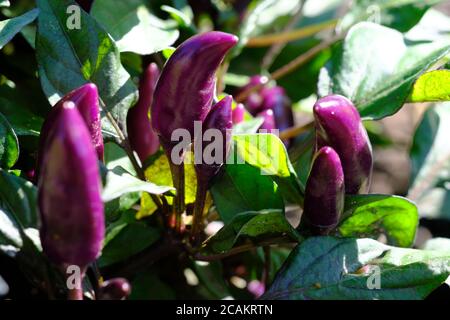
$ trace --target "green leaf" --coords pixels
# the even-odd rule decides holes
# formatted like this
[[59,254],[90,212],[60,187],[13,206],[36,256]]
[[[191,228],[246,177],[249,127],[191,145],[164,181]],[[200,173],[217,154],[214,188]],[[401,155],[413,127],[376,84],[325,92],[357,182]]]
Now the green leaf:
[[17,162],[19,155],[19,148],[18,139],[14,131],[5,117],[0,113],[0,166],[4,168],[10,168]]
[[153,15],[145,5],[145,1],[141,0],[113,1],[107,0],[96,0],[93,5],[91,10],[91,14],[111,35],[116,40],[118,48],[122,52],[128,51],[144,55],[157,52],[170,46],[177,40],[179,33],[174,24],[170,21],[164,21]]
[[[131,80],[129,75],[121,65],[119,53],[113,40],[98,24],[89,14],[81,10],[80,28],[69,29],[67,9],[75,1],[67,0],[38,0],[37,3],[40,10],[38,21],[38,30],[36,42],[36,50],[40,80],[43,90],[52,105],[71,90],[89,82],[93,82],[97,85],[102,102],[122,128],[126,128],[126,116],[128,109],[134,102],[137,96],[136,88]],[[103,130],[113,136],[117,134],[102,112]]]
[[429,108],[425,113],[421,122],[416,130],[410,152],[411,164],[412,170],[410,179],[411,183],[408,194],[408,198],[416,201],[421,216],[432,218],[443,218],[450,219],[450,149],[448,146],[448,138],[450,135],[450,102],[444,102]]
[[[331,237],[314,237],[306,240],[296,247],[278,274],[272,285],[262,298],[264,299],[321,300],[327,299],[390,300],[398,299],[405,300],[413,300],[422,299],[444,282],[450,273],[450,255],[446,253],[398,248],[388,246],[371,239],[339,239]],[[379,279],[379,288],[368,286],[376,284],[375,278]]]
[[12,216],[7,211],[0,207],[0,251],[12,255],[18,251],[22,246],[22,238],[19,229],[19,227]]
[[373,23],[361,22],[350,29],[342,45],[335,54],[327,69],[322,68],[319,84],[320,95],[323,96],[331,93],[344,95],[354,102],[362,117],[366,119],[379,119],[393,114],[399,110],[406,100],[416,79],[450,51],[450,41],[420,42],[406,41],[403,35],[399,32]]
[[[35,20],[39,13],[39,9],[34,9],[20,16],[5,20],[0,22],[0,49],[10,41],[16,34],[20,32],[23,27],[29,24]],[[0,3],[0,7],[2,6],[1,4],[5,4],[9,5],[9,2]]]
[[134,279],[131,284],[132,290],[130,295],[129,300],[173,300],[177,298],[176,291],[163,281],[159,275],[157,270],[152,269],[142,273],[138,274]]
[[[39,84],[40,83],[33,79],[33,85],[37,92],[29,92],[34,89],[27,86],[19,87],[13,82],[7,79],[4,82],[0,80],[1,83],[0,88],[0,113],[2,113],[8,121],[15,132],[19,136],[38,136],[43,122],[42,117],[36,115],[35,113],[48,112],[48,103],[46,98],[42,96],[42,91]],[[35,97],[37,94],[40,98],[39,102]]]
[[284,210],[284,205],[283,200],[279,191],[275,183],[267,176],[262,176],[260,170],[247,164],[226,164],[222,170],[221,174],[214,180],[211,190],[212,197],[222,220],[227,224],[231,221],[233,217],[239,213],[247,211],[257,211],[270,208]]
[[233,135],[242,134],[252,134],[256,133],[265,120],[261,117],[257,117],[237,124],[233,126]]
[[422,249],[425,250],[439,251],[443,252],[444,251],[450,253],[450,239],[448,238],[432,238],[425,243]]
[[343,17],[339,27],[344,29],[349,27],[357,22],[366,20],[378,23],[398,30],[402,32],[406,32],[417,24],[428,9],[432,6],[442,1],[443,0],[374,0],[357,0],[352,5],[348,13]]
[[7,210],[13,214],[17,220],[23,227],[28,228],[32,227],[37,228],[37,188],[30,182],[14,175],[8,173],[0,168],[0,201]]
[[292,203],[302,204],[303,200],[303,188],[300,183],[290,161],[283,143],[278,137],[272,134],[249,134],[245,135],[234,135],[235,146],[238,157],[236,161],[240,162],[239,158],[252,166],[259,169],[262,175],[269,175],[279,187],[281,192],[286,200]]
[[418,224],[418,212],[416,207],[410,200],[398,196],[384,195],[354,195],[346,197],[344,214],[344,218],[341,222],[338,228],[340,235],[347,237],[367,237],[378,238],[381,233],[385,234],[389,244],[404,247],[409,247],[413,245]]
[[250,241],[256,245],[262,241],[275,238],[284,238],[288,241],[300,241],[300,237],[296,230],[291,226],[284,216],[282,210],[264,210],[258,211],[245,212],[235,215],[232,220],[228,223],[213,236],[207,240],[203,245],[202,252],[209,254],[217,254],[224,253],[228,251],[238,244],[245,241]]
[[10,1],[8,0],[0,0],[0,7],[9,7],[10,5]]
[[103,190],[102,197],[103,201],[106,202],[113,200],[122,196],[128,193],[137,192],[145,192],[153,194],[162,194],[170,190],[174,190],[174,188],[167,186],[159,186],[153,183],[149,182],[143,181],[131,175],[127,171],[120,167],[117,167],[112,170],[108,171],[106,178],[106,184]]
[[440,101],[446,101],[450,100],[450,70],[435,70],[423,74],[418,78],[414,84],[413,88],[408,100],[410,102],[417,102]]
[[99,266],[101,267],[122,261],[127,258],[142,251],[160,238],[160,231],[156,228],[149,226],[143,222],[136,221],[134,218],[135,212],[133,210],[124,213],[118,221],[108,226],[101,257],[99,259]]

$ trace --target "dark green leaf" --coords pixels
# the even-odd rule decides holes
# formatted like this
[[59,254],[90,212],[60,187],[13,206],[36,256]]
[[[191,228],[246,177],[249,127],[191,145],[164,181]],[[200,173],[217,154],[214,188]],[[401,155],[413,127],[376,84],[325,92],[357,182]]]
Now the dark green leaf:
[[151,270],[140,274],[135,278],[131,284],[132,288],[132,292],[129,298],[131,300],[171,300],[176,299],[176,291],[163,281],[158,275],[156,270]]
[[212,237],[205,241],[202,249],[205,253],[212,254],[218,254],[227,252],[240,242],[249,240],[256,244],[262,241],[275,238],[284,238],[288,241],[300,241],[300,237],[296,230],[289,224],[281,210],[264,210],[260,211],[245,212],[235,215],[232,220],[228,223]]
[[5,117],[0,113],[0,166],[7,169],[12,167],[17,161],[19,156],[19,148],[18,139],[14,131]]
[[411,42],[406,40],[400,32],[373,23],[361,22],[350,29],[343,44],[335,54],[327,69],[322,69],[319,85],[320,96],[324,96],[331,93],[344,95],[354,102],[364,119],[378,119],[391,115],[400,109],[406,100],[416,79],[450,51],[450,42],[446,41],[426,42]]
[[421,122],[416,131],[410,153],[412,167],[411,178],[410,177],[411,184],[408,197],[416,201],[419,208],[420,215],[426,217],[438,217],[450,219],[450,149],[448,145],[448,138],[450,134],[450,102],[445,102],[432,107],[426,111]]
[[[20,16],[2,21],[0,21],[0,49],[6,44],[19,32],[20,32],[23,27],[29,24],[35,20],[38,15],[39,11],[38,9],[34,9]],[[3,4],[8,4],[8,2],[3,2]],[[2,6],[0,2],[0,7]]]
[[262,176],[260,170],[247,164],[226,164],[222,170],[223,174],[217,177],[214,182],[211,191],[217,209],[222,219],[225,223],[229,223],[236,214],[247,211],[256,211],[270,208],[277,209],[284,209],[284,204],[280,193],[275,183],[267,176]]
[[[66,13],[69,6],[75,3],[70,0],[38,0],[39,13],[36,49],[41,85],[51,104],[55,104],[59,99],[71,90],[91,81],[97,85],[101,99],[105,106],[122,128],[126,128],[126,116],[128,109],[136,99],[136,88],[131,80],[129,75],[121,65],[119,53],[113,40],[98,24],[90,15],[81,10],[80,28],[69,29],[68,25],[72,27],[68,20],[71,16]],[[103,131],[115,137],[116,133],[103,113]]]
[[103,250],[98,264],[103,267],[123,260],[143,250],[155,242],[160,236],[160,231],[153,227],[148,226],[145,222],[139,222],[134,219],[135,212],[133,210],[124,213],[121,219],[107,227]]
[[8,173],[0,168],[0,201],[7,210],[14,214],[19,223],[26,228],[33,227],[37,227],[37,188],[32,183],[14,175]]
[[157,52],[170,46],[177,40],[179,33],[176,29],[173,21],[164,21],[153,15],[145,5],[145,1],[141,0],[114,1],[106,0],[97,0],[93,3],[91,14],[111,35],[116,41],[118,47],[121,52],[129,51],[144,55]]
[[[290,299],[294,300],[327,299],[340,299],[389,300],[395,299],[408,300],[423,299],[432,291],[445,281],[450,274],[450,256],[448,252],[428,251],[390,247],[371,239],[340,239],[329,237],[316,237],[308,239],[296,247],[278,274],[272,285],[262,299]],[[379,276],[379,289],[371,286],[376,284],[376,276]]]
[[415,235],[418,224],[418,212],[416,206],[410,200],[398,196],[384,195],[355,195],[346,197],[345,205],[344,218],[341,222],[338,228],[340,234],[345,237],[367,237],[378,238],[381,233],[385,234],[389,244],[404,247],[410,247],[414,243]]

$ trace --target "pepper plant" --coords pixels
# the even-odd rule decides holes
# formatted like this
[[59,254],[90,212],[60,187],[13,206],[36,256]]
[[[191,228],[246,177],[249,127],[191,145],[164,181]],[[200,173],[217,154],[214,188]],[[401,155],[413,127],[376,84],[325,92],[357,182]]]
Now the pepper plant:
[[[449,295],[450,263],[450,148],[448,142],[450,118],[450,18],[439,0],[385,0],[367,1],[301,0],[203,1],[19,0],[0,3],[0,298],[97,299],[401,299],[420,299]],[[382,151],[389,143],[383,119],[413,110],[416,120],[403,130],[415,130],[409,147],[408,187],[383,194],[373,185]]]

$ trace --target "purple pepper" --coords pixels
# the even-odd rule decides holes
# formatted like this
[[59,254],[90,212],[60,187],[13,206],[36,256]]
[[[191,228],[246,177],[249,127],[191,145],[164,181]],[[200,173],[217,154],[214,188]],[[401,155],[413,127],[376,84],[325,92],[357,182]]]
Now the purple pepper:
[[238,42],[237,36],[221,32],[213,31],[191,37],[179,46],[169,59],[163,69],[155,90],[151,116],[152,126],[159,136],[162,143],[166,150],[172,148],[175,143],[171,142],[171,136],[173,131],[179,128],[185,128],[194,138],[194,121],[204,121],[212,105],[215,88],[215,73],[227,52]]
[[104,282],[99,289],[98,296],[100,300],[122,300],[126,298],[130,295],[131,291],[131,286],[128,281],[124,278],[114,278]]
[[62,104],[59,112],[55,117],[50,135],[46,142],[40,174],[38,188],[38,202],[41,220],[40,235],[44,252],[55,263],[60,265],[73,264],[83,269],[97,258],[101,250],[105,230],[104,221],[104,209],[101,197],[101,182],[97,156],[84,120],[73,102],[69,101]]
[[234,109],[232,111],[232,120],[233,124],[237,124],[243,122],[244,120],[245,112],[245,108],[243,104],[242,103],[238,103]]
[[76,1],[80,6],[81,8],[87,12],[90,12],[92,5],[94,1],[95,0],[76,0]]
[[372,149],[370,141],[362,122],[358,111],[350,100],[340,95],[329,95],[318,100],[313,107],[316,127],[316,150],[324,146],[330,146],[339,154],[342,164],[345,176],[346,193],[350,194],[367,193],[370,185],[373,164]]
[[[200,148],[196,148],[197,141],[194,142],[195,153],[197,158],[198,153],[202,153],[202,158],[200,163],[195,162],[195,167],[197,178],[197,185],[196,200],[194,206],[192,236],[194,243],[198,238],[200,230],[207,191],[212,178],[216,175],[225,161],[230,151],[231,143],[231,130],[233,125],[232,120],[232,96],[226,96],[213,106],[211,110],[202,125],[203,134],[200,140]],[[217,143],[215,134],[212,142],[205,142],[206,137],[210,129],[218,130],[222,139],[222,147],[220,159],[205,159],[205,149],[213,143]],[[218,149],[214,149],[216,153]],[[206,155],[210,154],[206,152]]]
[[[204,158],[202,163],[195,165],[197,176],[199,180],[208,182],[218,171],[225,161],[230,150],[231,143],[232,115],[232,96],[226,96],[214,105],[202,125],[203,137],[208,129],[214,129],[219,130],[223,138],[222,161],[219,163],[210,164],[206,163]],[[203,150],[210,144],[204,141],[201,150]]]
[[282,131],[293,126],[294,124],[293,112],[290,106],[290,101],[286,94],[284,88],[277,86],[269,88],[264,88],[261,92],[261,94],[263,101],[262,107],[264,110],[269,109],[273,110],[275,121],[276,128]]
[[42,156],[46,152],[44,147],[59,115],[65,102],[69,101],[73,102],[83,118],[89,130],[92,142],[96,150],[97,156],[99,160],[103,161],[104,153],[104,147],[103,138],[101,130],[101,119],[100,115],[98,91],[96,85],[92,83],[88,83],[70,92],[61,99],[51,110],[45,120],[41,129],[40,136],[38,157],[36,171],[36,175],[39,179],[39,172],[42,165]]
[[261,130],[261,129],[269,131],[275,129],[276,129],[274,114],[273,110],[269,109],[267,109],[257,114],[257,117],[261,117],[265,120],[264,121],[260,127],[259,129]]
[[142,163],[143,162],[158,150],[160,145],[158,136],[151,125],[149,114],[153,99],[153,95],[158,79],[160,73],[158,67],[155,63],[151,63],[146,70],[140,82],[139,91],[139,99],[136,105],[129,110],[127,117],[127,127],[129,139],[132,149],[136,151]]
[[315,234],[326,234],[338,224],[344,206],[345,188],[344,175],[339,156],[332,148],[327,146],[322,148],[314,155],[313,164],[306,185],[305,192],[303,216],[310,227]]
[[[244,103],[248,111],[254,116],[258,113],[263,110],[262,105],[263,100],[260,94],[262,88],[251,92],[249,94],[245,100]],[[257,86],[261,86],[267,84],[268,80],[267,76],[256,75],[252,76],[247,84],[239,89],[235,94],[237,95],[248,90]]]

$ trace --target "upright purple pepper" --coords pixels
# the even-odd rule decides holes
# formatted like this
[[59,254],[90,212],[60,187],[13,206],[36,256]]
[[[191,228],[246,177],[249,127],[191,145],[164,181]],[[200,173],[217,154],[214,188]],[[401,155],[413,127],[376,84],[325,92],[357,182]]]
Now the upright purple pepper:
[[[230,150],[231,144],[231,130],[233,125],[232,120],[232,96],[226,96],[213,106],[202,125],[203,134],[200,143],[200,148],[195,148],[195,153],[197,158],[199,152],[202,153],[202,161],[198,164],[196,160],[195,168],[197,177],[197,187],[196,200],[194,206],[192,238],[196,242],[202,222],[203,210],[207,191],[212,178],[217,174],[221,167],[225,162]],[[222,138],[221,153],[217,159],[205,159],[204,150],[212,143],[217,143],[218,137],[214,136],[213,142],[207,142],[203,141],[208,133],[209,129],[216,129]],[[195,145],[198,143],[196,140]]]
[[[197,176],[202,181],[209,181],[218,171],[225,161],[230,149],[232,122],[232,96],[226,96],[213,106],[202,125],[203,137],[204,138],[206,131],[210,129],[215,129],[219,131],[223,139],[222,142],[222,153],[221,162],[217,163],[209,164],[203,159],[202,163],[195,165]],[[203,141],[201,150],[204,150],[210,143]]]
[[46,151],[44,147],[48,139],[57,119],[62,111],[64,104],[68,101],[72,101],[78,110],[88,128],[92,142],[95,148],[98,159],[103,161],[104,153],[104,147],[103,138],[101,130],[101,122],[98,91],[96,85],[92,83],[88,83],[70,92],[61,99],[51,110],[45,120],[41,129],[37,165],[37,178],[39,178],[39,172],[42,165],[42,157]]
[[319,234],[326,234],[338,224],[344,206],[345,188],[344,175],[340,159],[337,153],[330,147],[323,147],[314,155],[313,164],[306,185],[305,192],[303,216],[314,233]]
[[269,131],[275,129],[276,129],[274,114],[273,110],[269,109],[267,109],[257,114],[257,117],[261,117],[265,120],[264,121],[260,127],[259,129],[261,129]]
[[139,91],[139,99],[136,105],[129,110],[127,117],[127,127],[129,140],[132,148],[136,152],[143,163],[147,158],[158,150],[160,145],[158,136],[151,125],[149,114],[153,99],[153,95],[160,73],[158,67],[155,63],[151,63],[147,68],[140,82]]
[[170,149],[173,145],[171,138],[172,132],[179,128],[187,129],[194,138],[194,121],[204,121],[212,105],[215,88],[215,73],[227,52],[237,43],[238,39],[235,35],[214,31],[194,36],[187,40],[178,47],[169,59],[164,67],[154,93],[154,101],[151,111],[152,126],[159,136],[164,147]]
[[345,176],[346,193],[350,194],[367,193],[370,185],[373,162],[372,149],[367,133],[364,127],[357,109],[349,99],[339,95],[329,95],[318,100],[315,104],[313,109],[316,127],[316,150],[324,146],[330,146],[338,153],[341,160]]
[[238,103],[234,109],[232,111],[232,120],[233,124],[237,124],[243,122],[244,120],[245,112],[245,108],[243,104],[242,103]]
[[38,202],[41,220],[40,234],[44,252],[53,262],[62,266],[69,264],[77,265],[82,269],[97,258],[100,252],[104,235],[104,209],[101,197],[101,182],[97,156],[86,124],[73,102],[68,101],[62,104],[59,112],[55,117],[50,135],[45,144],[43,158],[38,187]]

